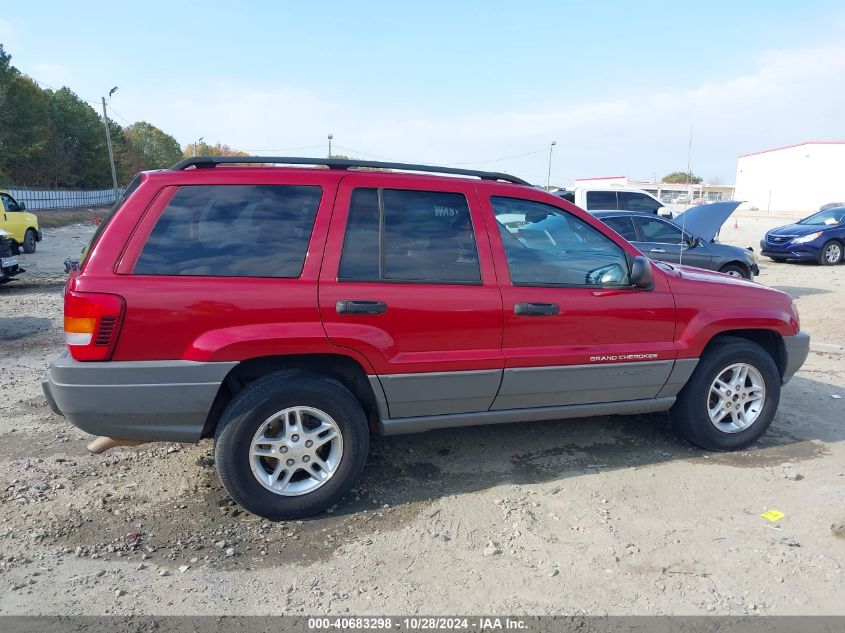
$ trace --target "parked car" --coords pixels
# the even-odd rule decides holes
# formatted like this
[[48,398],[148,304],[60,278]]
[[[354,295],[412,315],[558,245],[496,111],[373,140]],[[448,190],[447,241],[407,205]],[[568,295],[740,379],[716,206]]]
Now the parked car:
[[760,244],[762,254],[776,261],[798,260],[802,261],[816,261],[823,265],[835,265],[842,262],[845,245],[845,206],[826,208],[793,224],[778,227],[767,232]]
[[[391,435],[471,425],[669,411],[676,430],[691,443],[714,451],[746,448],[766,431],[777,409],[780,390],[806,359],[810,337],[800,330],[796,307],[788,294],[718,273],[652,262],[602,222],[566,201],[505,174],[392,163],[267,157],[194,157],[163,171],[141,174],[98,228],[78,268],[70,271],[65,291],[64,328],[68,351],[54,360],[42,387],[53,410],[98,438],[92,449],[143,441],[193,442],[214,437],[216,469],[227,492],[247,510],[275,520],[312,515],[340,501],[364,468],[371,431]],[[497,218],[553,216],[569,229],[556,231],[553,246],[540,231],[505,228]],[[263,166],[214,168],[219,165],[256,162]],[[317,163],[330,169],[273,166]]]
[[24,270],[20,268],[18,260],[19,248],[18,243],[11,239],[10,234],[6,231],[0,229],[0,284],[7,283]]
[[552,193],[591,213],[598,211],[613,210],[623,210],[644,212],[668,217],[672,217],[672,212],[659,200],[644,190],[638,189],[625,189],[618,187],[576,187],[572,189],[560,189]]
[[719,243],[715,238],[724,221],[716,209],[721,207],[731,211],[739,206],[740,202],[721,202],[695,207],[683,213],[688,214],[699,213],[702,217],[701,224],[691,222],[698,230],[694,233],[689,230],[682,230],[680,221],[671,222],[650,214],[617,211],[597,212],[593,214],[651,259],[677,264],[682,263],[687,265],[716,271],[750,280],[760,272],[756,256],[752,250]]
[[2,214],[0,218],[0,228],[10,233],[12,238],[20,244],[24,252],[28,254],[34,253],[36,249],[36,244],[42,240],[42,233],[40,229],[37,216],[26,211],[26,205],[22,202],[18,202],[6,191],[0,190],[0,210]]

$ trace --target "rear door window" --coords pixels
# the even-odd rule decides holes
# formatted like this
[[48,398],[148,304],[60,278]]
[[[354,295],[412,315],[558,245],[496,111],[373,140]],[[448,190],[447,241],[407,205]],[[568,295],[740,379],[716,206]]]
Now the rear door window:
[[181,186],[158,220],[147,241],[134,268],[134,274],[149,275],[295,278],[300,276],[322,192],[319,186],[263,185]]
[[617,192],[613,191],[588,191],[586,195],[587,209],[591,210],[618,210]]
[[353,190],[338,276],[339,280],[460,284],[481,284],[481,276],[476,243],[466,197],[460,193],[364,188]]
[[619,234],[625,239],[629,241],[637,241],[637,235],[631,217],[618,216],[616,217],[611,217],[601,218],[603,222]]

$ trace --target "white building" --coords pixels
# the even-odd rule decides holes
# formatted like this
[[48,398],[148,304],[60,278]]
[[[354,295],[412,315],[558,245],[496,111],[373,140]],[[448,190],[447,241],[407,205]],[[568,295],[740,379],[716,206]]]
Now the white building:
[[818,210],[820,206],[832,202],[845,202],[845,142],[827,141],[810,141],[799,144],[760,151],[740,156],[737,161],[735,198],[746,202],[741,208],[772,212],[805,213]]

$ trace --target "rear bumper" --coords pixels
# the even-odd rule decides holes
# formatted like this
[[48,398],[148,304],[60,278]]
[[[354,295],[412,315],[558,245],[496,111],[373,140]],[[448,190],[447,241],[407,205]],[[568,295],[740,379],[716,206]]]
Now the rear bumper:
[[195,442],[199,440],[208,414],[222,382],[236,362],[206,363],[187,361],[148,361],[78,362],[65,353],[54,360],[42,385],[47,400],[54,412],[65,417],[76,426],[91,434],[131,440]]
[[808,356],[810,343],[810,336],[806,333],[800,331],[797,335],[783,337],[785,357],[783,377],[783,384],[787,383],[803,364]]

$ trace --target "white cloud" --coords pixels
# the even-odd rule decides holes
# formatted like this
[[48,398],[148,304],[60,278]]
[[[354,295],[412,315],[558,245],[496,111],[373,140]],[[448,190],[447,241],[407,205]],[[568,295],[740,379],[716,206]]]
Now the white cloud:
[[[335,146],[402,160],[447,163],[487,159],[519,154],[546,147],[551,140],[557,140],[552,181],[566,182],[575,177],[624,174],[639,178],[685,168],[689,125],[694,124],[693,171],[732,182],[737,154],[802,140],[836,138],[841,134],[841,113],[845,107],[845,45],[833,44],[811,48],[773,50],[760,55],[755,72],[702,83],[694,89],[662,90],[591,102],[566,99],[536,103],[513,109],[487,108],[437,116],[417,107],[402,111],[384,109],[365,100],[364,95],[350,95],[293,86],[266,88],[247,86],[236,80],[221,81],[201,91],[187,88],[165,99],[159,94],[127,94],[120,100],[132,106],[118,107],[126,116],[153,121],[185,143],[201,136],[253,151],[324,144],[328,132],[335,134]],[[539,182],[545,179],[547,155],[543,154],[478,167],[506,170]],[[298,153],[320,155],[321,149]]]

